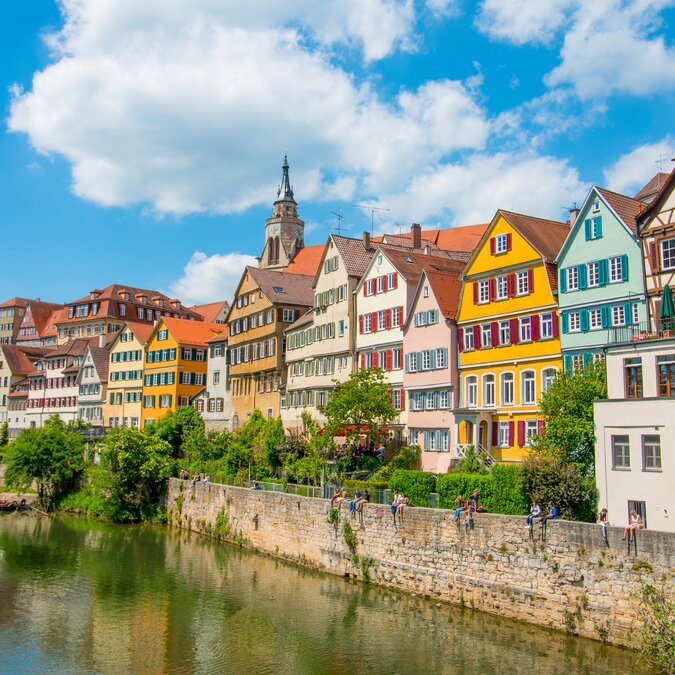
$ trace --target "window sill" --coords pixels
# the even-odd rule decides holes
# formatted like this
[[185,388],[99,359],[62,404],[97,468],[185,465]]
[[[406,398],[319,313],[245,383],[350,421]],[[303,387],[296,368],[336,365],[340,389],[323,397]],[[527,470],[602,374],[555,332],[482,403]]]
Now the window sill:
[[643,468],[642,471],[644,473],[661,473],[663,472],[662,468]]
[[614,471],[626,472],[630,472],[632,468],[628,467],[613,466],[612,469]]

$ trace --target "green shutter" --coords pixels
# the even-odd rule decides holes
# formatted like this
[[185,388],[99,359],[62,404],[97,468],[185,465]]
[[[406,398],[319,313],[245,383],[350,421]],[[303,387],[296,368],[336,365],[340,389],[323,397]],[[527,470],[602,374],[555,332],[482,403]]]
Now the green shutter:
[[570,354],[564,354],[563,359],[564,366],[564,370],[569,374],[571,373],[572,369],[572,355]]
[[608,282],[608,259],[602,259],[598,261],[599,265],[599,282],[600,286],[605,286]]
[[602,216],[597,216],[595,220],[596,220],[596,238],[601,238],[603,233],[602,232]]
[[606,329],[611,326],[611,312],[609,306],[602,306],[601,309],[602,328]]
[[588,309],[582,309],[580,312],[580,324],[581,330],[585,332],[589,330],[589,316]]
[[585,219],[584,223],[585,229],[585,237],[586,241],[590,240],[591,238],[591,219]]
[[633,321],[632,316],[632,306],[631,302],[625,302],[624,305],[624,315],[626,325],[632,325]]
[[582,263],[578,265],[577,269],[578,271],[578,286],[580,290],[587,289],[587,265]]
[[561,293],[565,293],[567,289],[567,285],[566,281],[567,281],[566,269],[562,268],[559,272],[559,281],[560,291]]
[[561,319],[562,329],[563,334],[567,334],[568,330],[568,313],[564,311],[561,315]]
[[622,281],[628,281],[629,277],[628,258],[628,254],[623,254],[621,257],[621,263]]

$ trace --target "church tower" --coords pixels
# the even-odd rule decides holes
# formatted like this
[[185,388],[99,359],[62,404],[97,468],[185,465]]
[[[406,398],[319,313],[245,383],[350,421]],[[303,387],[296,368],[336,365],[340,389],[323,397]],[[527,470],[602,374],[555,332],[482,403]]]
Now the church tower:
[[259,268],[276,269],[285,268],[293,259],[299,250],[304,247],[304,221],[298,218],[297,207],[289,177],[289,167],[286,155],[282,168],[282,180],[277,193],[277,198],[273,206],[273,214],[266,222],[265,243],[260,261]]

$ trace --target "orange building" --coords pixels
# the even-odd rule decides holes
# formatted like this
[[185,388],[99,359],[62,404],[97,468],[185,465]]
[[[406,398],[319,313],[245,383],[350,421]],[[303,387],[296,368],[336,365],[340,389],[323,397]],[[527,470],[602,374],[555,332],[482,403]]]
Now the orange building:
[[205,387],[207,374],[208,340],[225,330],[225,326],[163,316],[156,325],[145,346],[141,411],[142,427],[164,415],[167,411],[189,405],[191,399]]

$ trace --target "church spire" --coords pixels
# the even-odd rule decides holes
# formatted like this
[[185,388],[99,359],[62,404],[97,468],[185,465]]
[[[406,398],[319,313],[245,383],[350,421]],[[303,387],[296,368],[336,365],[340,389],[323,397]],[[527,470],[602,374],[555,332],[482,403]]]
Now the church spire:
[[277,202],[282,201],[290,201],[295,204],[294,196],[292,186],[290,185],[289,172],[289,166],[287,158],[287,155],[284,155],[284,162],[282,168],[282,181],[277,193]]

